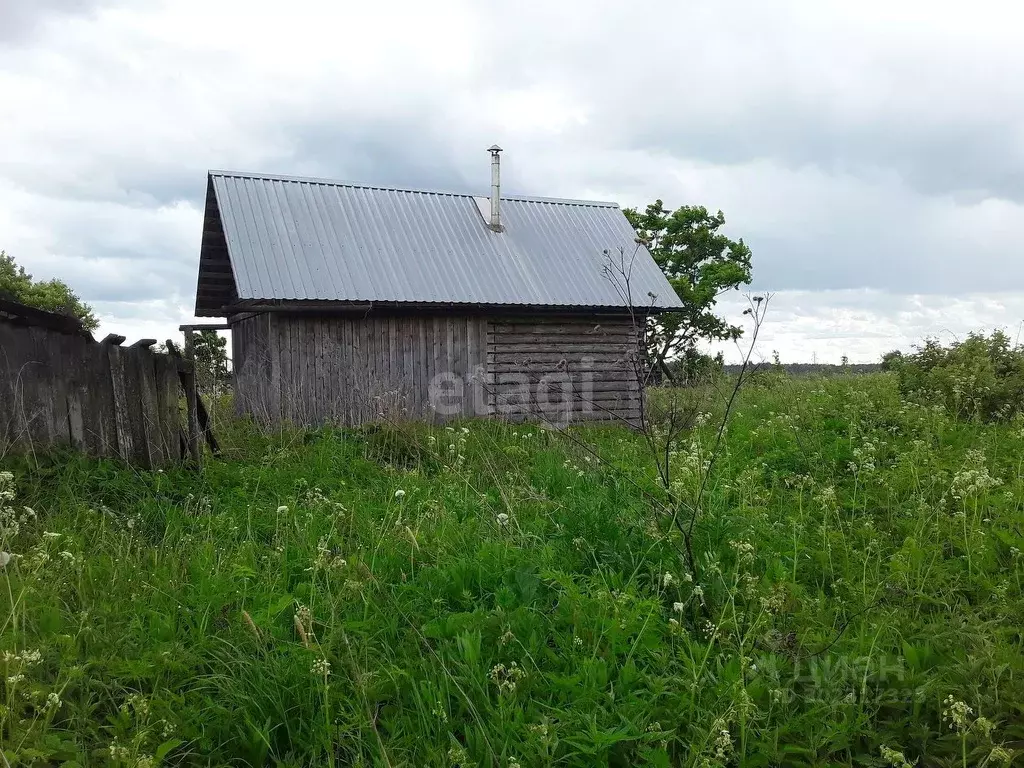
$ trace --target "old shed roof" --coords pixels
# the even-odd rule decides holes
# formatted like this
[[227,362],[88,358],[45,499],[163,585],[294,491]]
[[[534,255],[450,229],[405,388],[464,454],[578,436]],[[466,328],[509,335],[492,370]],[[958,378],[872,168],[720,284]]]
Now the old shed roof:
[[209,175],[196,307],[198,316],[224,316],[226,308],[297,302],[381,303],[392,305],[456,305],[611,309],[628,304],[604,269],[610,253],[618,260],[620,247],[631,270],[629,289],[634,307],[678,308],[681,302],[644,247],[635,245],[634,232],[617,204],[529,197],[502,197],[502,232],[491,231],[474,196],[357,185],[327,180],[214,171]]

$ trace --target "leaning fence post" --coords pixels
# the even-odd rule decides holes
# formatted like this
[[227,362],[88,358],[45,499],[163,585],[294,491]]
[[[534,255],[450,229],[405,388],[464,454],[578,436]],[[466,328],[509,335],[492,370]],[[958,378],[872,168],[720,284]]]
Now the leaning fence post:
[[190,456],[197,466],[201,465],[202,461],[201,438],[198,411],[198,397],[194,367],[189,361],[179,360],[181,367],[181,383],[185,393],[186,402],[187,436],[188,449]]
[[[220,448],[212,429],[208,412],[198,391],[198,384],[195,375],[195,364],[194,359],[183,360],[180,353],[172,340],[167,340],[166,344],[169,354],[184,365],[190,366],[193,377],[193,387],[196,393],[196,408],[198,423],[198,427],[215,457],[220,457]],[[179,366],[180,376],[185,377],[184,368]],[[181,383],[184,387],[184,377]]]

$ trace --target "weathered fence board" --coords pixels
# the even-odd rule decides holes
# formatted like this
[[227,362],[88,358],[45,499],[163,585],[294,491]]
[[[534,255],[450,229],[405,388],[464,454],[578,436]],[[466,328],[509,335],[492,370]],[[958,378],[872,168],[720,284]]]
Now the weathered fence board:
[[197,458],[198,426],[191,426],[181,413],[180,401],[196,395],[183,390],[182,382],[194,385],[191,362],[151,352],[149,339],[124,349],[119,345],[124,338],[113,336],[99,344],[86,334],[37,314],[17,312],[16,305],[8,305],[6,314],[0,312],[0,454],[36,452],[63,445],[97,456],[118,457],[136,466],[153,469],[190,457]]

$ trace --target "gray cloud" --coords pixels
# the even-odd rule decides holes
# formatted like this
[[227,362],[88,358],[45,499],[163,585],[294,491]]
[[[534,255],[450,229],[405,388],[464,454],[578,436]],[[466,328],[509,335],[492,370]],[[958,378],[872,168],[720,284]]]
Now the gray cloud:
[[[442,8],[362,6],[340,10],[332,3],[301,0],[288,9],[256,0],[246,13],[193,0],[158,5],[123,3],[108,13],[111,1],[9,2],[0,5],[0,36],[11,42],[0,77],[0,243],[40,276],[60,275],[117,320],[171,316],[192,302],[207,168],[226,168],[481,193],[488,185],[486,145],[503,144],[507,192],[607,199],[638,206],[660,196],[670,205],[697,203],[726,211],[729,234],[744,237],[755,252],[755,287],[806,297],[806,291],[852,292],[868,305],[828,326],[837,338],[856,333],[872,347],[883,317],[907,295],[980,296],[993,291],[1024,291],[1024,263],[1015,244],[1024,240],[1024,105],[1013,93],[1024,72],[1014,32],[1024,12],[983,0],[968,18],[953,3],[863,3],[847,6],[789,0],[774,6],[739,0],[710,5],[665,3],[646,15],[629,8],[533,1],[493,9],[454,0]],[[832,310],[802,298],[785,323],[808,339],[816,332],[799,317],[823,318]],[[980,317],[965,305],[943,301],[968,317]]]
[[661,7],[654,18],[626,6],[596,14],[528,6],[529,24],[514,25],[501,40],[501,51],[515,60],[512,77],[555,82],[576,98],[591,118],[582,133],[607,144],[732,166],[770,159],[794,171],[811,165],[827,173],[873,177],[884,171],[895,171],[907,186],[925,196],[966,192],[1024,201],[1024,106],[1014,93],[1024,71],[1012,30],[1022,22],[1021,11],[1001,2],[983,1],[966,15],[949,3],[906,3],[897,8],[869,2],[848,6],[791,1],[769,6],[735,0],[710,5],[678,3]]
[[56,15],[77,15],[88,14],[103,4],[103,0],[5,0],[0,5],[0,43],[24,41],[29,40],[47,18]]

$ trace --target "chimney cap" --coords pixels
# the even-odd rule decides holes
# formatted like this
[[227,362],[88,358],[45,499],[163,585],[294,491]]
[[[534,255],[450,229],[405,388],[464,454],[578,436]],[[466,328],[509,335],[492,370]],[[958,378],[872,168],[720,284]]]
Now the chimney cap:
[[500,147],[496,144],[495,144],[488,148],[488,152],[493,153],[491,154],[497,153],[503,151],[501,147]]

